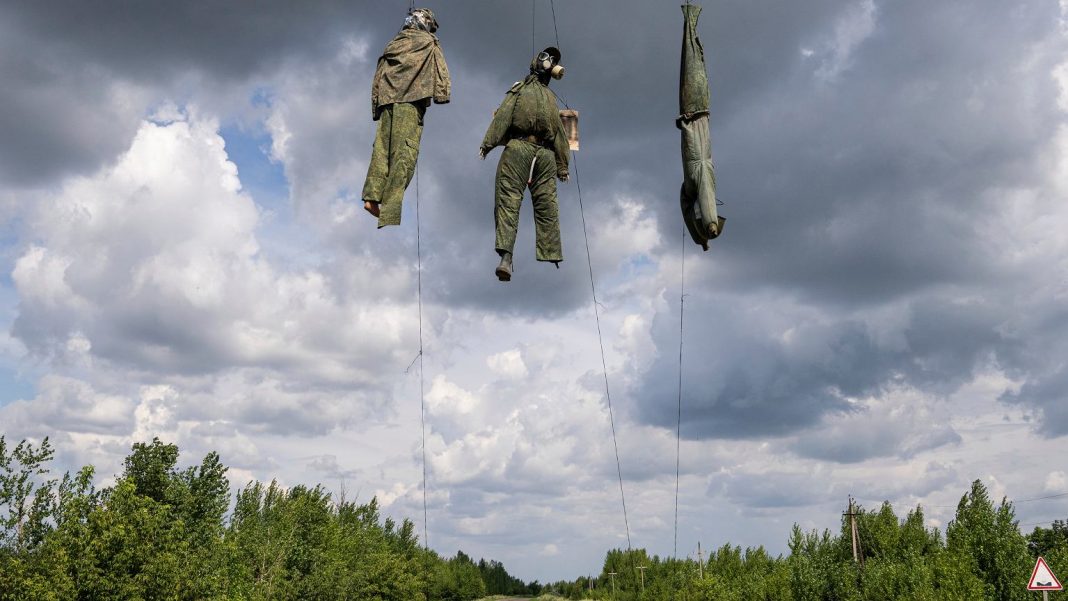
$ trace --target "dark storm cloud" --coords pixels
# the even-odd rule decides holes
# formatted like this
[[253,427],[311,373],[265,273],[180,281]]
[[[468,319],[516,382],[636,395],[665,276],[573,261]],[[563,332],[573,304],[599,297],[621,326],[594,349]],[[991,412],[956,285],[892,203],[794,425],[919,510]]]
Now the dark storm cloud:
[[1004,401],[1040,409],[1041,413],[1037,417],[1036,427],[1039,431],[1048,436],[1054,437],[1068,435],[1068,384],[1068,367],[1062,365],[1050,373],[1035,373],[1018,392],[1007,392],[1000,399]]
[[[992,353],[1025,378],[1030,371],[1012,358],[1044,354],[1025,335],[999,332],[1013,295],[993,293],[981,303],[959,306],[958,297],[983,296],[1010,276],[1025,284],[1034,278],[1006,273],[976,229],[1003,201],[994,190],[1040,179],[1036,157],[1054,134],[1056,87],[1049,71],[1061,59],[1057,3],[877,2],[871,34],[848,44],[835,31],[862,4],[843,0],[783,4],[734,1],[707,4],[700,24],[711,80],[713,149],[728,228],[691,279],[694,321],[685,400],[691,437],[783,434],[816,424],[823,414],[847,411],[846,396],[876,393],[893,381],[942,395],[953,390]],[[454,77],[453,103],[429,109],[421,159],[426,290],[436,303],[535,317],[555,316],[589,306],[589,284],[576,192],[581,181],[587,220],[623,194],[648,202],[665,240],[676,241],[681,227],[676,201],[681,174],[675,118],[681,13],[676,3],[564,1],[555,7],[567,76],[552,87],[583,115],[578,181],[560,185],[565,261],[560,271],[534,261],[529,203],[525,206],[517,248],[516,280],[504,287],[492,277],[492,180],[499,149],[483,164],[474,155],[490,117],[510,83],[524,76],[531,51],[556,42],[549,2],[536,3],[535,40],[531,45],[531,3],[451,3],[437,6],[442,43]],[[24,50],[1,54],[7,84],[0,94],[0,172],[34,181],[108,160],[132,131],[132,123],[109,128],[75,109],[81,104],[108,105],[93,81],[106,78],[162,88],[184,72],[223,82],[244,82],[288,65],[313,64],[351,34],[367,40],[371,60],[399,27],[406,3],[276,3],[241,12],[235,5],[100,3],[28,3],[1,8],[5,46]],[[660,314],[653,334],[661,356],[645,376],[636,416],[658,425],[668,412],[674,316]],[[877,311],[892,302],[910,309],[895,346],[876,336]],[[763,315],[743,309],[749,298],[768,294],[821,316],[821,320],[774,323],[787,306],[770,300]],[[1058,369],[1046,366],[1044,382],[1027,382],[1014,399],[1051,409]],[[1068,432],[1068,418],[1048,409],[1047,433]],[[791,325],[807,344],[784,344],[780,337]],[[353,102],[366,102],[367,89],[356,87]],[[34,103],[29,92],[59,100]],[[1064,331],[1063,318],[1046,327]],[[611,267],[595,263],[598,275]]]
[[80,65],[74,68],[25,38],[23,34],[13,30],[0,11],[0,75],[4,79],[0,91],[0,179],[8,185],[34,185],[57,173],[94,166],[124,150],[138,125],[136,120],[124,119],[125,115],[113,105],[113,95],[117,93],[107,81],[107,72],[101,69]]
[[[439,207],[430,206],[426,219],[436,225],[425,232],[435,252],[429,263],[443,284],[435,290],[442,302],[535,316],[552,315],[589,305],[589,286],[578,194],[580,185],[588,230],[595,231],[601,225],[590,216],[622,194],[641,197],[666,224],[679,224],[677,197],[681,173],[675,117],[677,113],[678,63],[681,12],[677,6],[639,2],[631,3],[562,3],[557,8],[561,50],[568,72],[564,79],[551,85],[558,95],[581,113],[582,150],[577,153],[572,182],[559,185],[565,261],[560,272],[531,260],[533,243],[529,205],[524,207],[516,253],[516,278],[503,288],[492,277],[492,180],[499,149],[484,163],[472,161],[491,115],[511,83],[524,76],[531,51],[526,36],[530,22],[529,7],[455,7],[455,19],[482,32],[479,36],[452,35],[444,23],[440,32],[454,75],[454,105],[433,108],[429,114],[421,165],[442,179],[441,187],[449,191]],[[721,94],[714,90],[715,105],[730,115],[791,66],[796,45],[833,12],[838,3],[822,1],[811,6],[768,9],[740,3],[706,11],[703,22],[710,63],[741,75]],[[540,3],[536,48],[555,43],[548,6]],[[744,33],[732,25],[738,22],[753,23],[760,31]],[[463,76],[480,75],[464,87]],[[599,274],[612,266],[594,263]],[[740,69],[729,59],[736,59],[746,65]]]
[[821,303],[878,302],[932,285],[951,282],[984,283],[992,278],[989,246],[975,235],[975,224],[1000,200],[983,193],[990,188],[1038,177],[1034,156],[1054,132],[1047,126],[1056,113],[1054,83],[1049,74],[1059,56],[1049,52],[1030,65],[1029,45],[1056,34],[1056,6],[1043,2],[988,9],[961,3],[933,7],[923,3],[879,3],[874,34],[856,49],[853,65],[834,82],[821,83],[799,57],[796,71],[770,86],[769,93],[746,118],[725,122],[716,141],[721,188],[731,233],[717,249],[731,280],[746,286],[779,286],[804,293]]
[[[767,299],[733,300],[724,296],[703,297],[697,294],[688,298],[683,398],[684,438],[740,438],[785,435],[809,428],[826,416],[854,411],[847,399],[881,394],[891,387],[907,384],[934,395],[946,395],[957,389],[991,361],[1012,357],[1022,341],[996,330],[1004,321],[1001,303],[952,303],[936,299],[919,299],[909,306],[904,323],[893,326],[896,335],[888,339],[878,333],[888,327],[875,318],[866,322],[854,318],[814,317]],[[676,386],[677,354],[661,352],[636,394],[638,418],[647,423],[673,428],[675,414],[669,409],[677,403]],[[662,349],[678,344],[678,313],[658,316],[653,332]],[[799,448],[804,454],[853,462],[855,455],[823,445],[817,448],[803,442]],[[945,432],[931,440],[916,440],[918,447],[930,448],[955,440],[953,432]],[[872,440],[866,456],[878,456],[887,453],[886,440]]]
[[[306,2],[257,2],[254,7],[231,3],[155,3],[90,1],[46,3],[25,2],[0,5],[0,70],[5,82],[0,88],[0,174],[7,182],[34,186],[66,173],[91,171],[127,147],[140,119],[159,101],[184,101],[191,91],[180,89],[179,78],[189,75],[207,80],[209,88],[246,84],[253,77],[277,71],[285,61],[314,61],[334,52],[345,35],[364,35],[377,30],[397,30],[405,12],[402,3]],[[147,95],[136,100],[150,103],[120,111],[127,100],[113,98],[115,85],[126,85]]]
[[103,65],[118,75],[147,80],[166,80],[186,70],[203,71],[215,76],[242,78],[292,53],[312,53],[326,51],[341,31],[364,29],[368,24],[365,16],[385,3],[311,2],[297,4],[282,2],[259,2],[254,7],[225,3],[146,3],[122,1],[90,1],[86,2],[26,3],[9,4],[3,12],[6,21],[48,50],[83,63]]
[[[1050,349],[1038,334],[1008,328],[1017,297],[1001,283],[1035,287],[1045,275],[1009,271],[982,234],[1006,201],[991,191],[1045,181],[1038,153],[1047,151],[1058,121],[1056,85],[1050,73],[1063,54],[1035,49],[1058,47],[1057,6],[1038,2],[988,8],[965,4],[877,3],[873,35],[857,46],[848,68],[823,82],[800,55],[780,80],[766,82],[765,96],[712,127],[721,195],[726,200],[727,232],[710,253],[697,257],[698,275],[688,280],[694,288],[762,294],[773,289],[827,317],[820,326],[797,325],[797,336],[815,338],[816,345],[786,345],[772,326],[787,305],[767,301],[765,316],[742,313],[728,293],[693,297],[687,306],[689,358],[684,395],[684,435],[730,437],[783,434],[806,427],[825,414],[846,410],[842,397],[876,394],[892,383],[903,383],[937,395],[951,393],[993,357],[995,365],[1016,370],[1020,357]],[[677,338],[677,315],[658,324],[656,338],[661,355],[641,390],[641,419],[669,427],[674,354],[664,352]],[[1064,433],[1063,418],[1046,393],[1057,387],[1034,384],[1015,396],[1046,407],[1046,433]],[[906,322],[888,326],[897,342],[882,340],[873,333],[883,327],[878,311],[896,304],[910,307]],[[1042,314],[1058,312],[1052,298],[1033,307]],[[1043,325],[1064,333],[1066,321],[1054,318]],[[808,448],[810,454],[847,457],[827,449]]]

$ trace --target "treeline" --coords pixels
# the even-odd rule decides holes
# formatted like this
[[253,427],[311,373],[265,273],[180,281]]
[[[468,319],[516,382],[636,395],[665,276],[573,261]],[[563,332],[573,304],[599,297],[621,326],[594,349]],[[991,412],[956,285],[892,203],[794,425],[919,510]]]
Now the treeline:
[[[854,561],[852,527],[845,517],[840,532],[806,532],[795,525],[789,537],[789,555],[772,557],[761,547],[747,549],[726,545],[712,552],[705,562],[647,556],[646,550],[614,550],[607,553],[602,573],[592,580],[584,577],[570,582],[557,582],[545,587],[571,599],[612,599],[620,601],[920,601],[1031,601],[1036,595],[1025,590],[1037,556],[1042,555],[1059,577],[1068,576],[1068,527],[1064,521],[1054,521],[1051,528],[1036,527],[1028,536],[1020,532],[1012,503],[1005,499],[996,507],[983,484],[976,480],[957,506],[955,518],[948,524],[944,536],[939,529],[926,527],[922,508],[917,507],[900,519],[888,502],[876,510],[855,510],[859,540],[858,561]],[[643,587],[640,566],[645,566]]]
[[93,466],[53,479],[48,466],[55,452],[47,439],[35,446],[24,441],[12,448],[0,437],[0,600],[111,599],[236,599],[259,600],[322,599],[469,601],[490,594],[537,594],[542,587],[513,578],[499,562],[474,561],[462,552],[448,559],[422,549],[412,523],[382,519],[376,499],[362,504],[334,498],[319,486],[283,488],[276,483],[251,483],[231,498],[227,470],[216,453],[209,453],[198,466],[178,470],[178,447],[158,441],[134,444],[114,485],[96,489]]
[[178,447],[158,441],[134,444],[114,485],[96,489],[92,466],[56,479],[48,468],[55,452],[47,439],[37,446],[23,442],[12,449],[0,435],[0,600],[73,599],[236,599],[259,600],[318,599],[467,601],[495,594],[523,596],[550,592],[574,599],[611,599],[622,601],[916,601],[1031,600],[1025,586],[1036,556],[1043,555],[1057,574],[1068,577],[1068,526],[1063,520],[1022,535],[1011,502],[994,503],[980,480],[962,497],[945,531],[927,527],[920,506],[899,517],[888,502],[875,510],[855,509],[860,560],[855,562],[851,524],[845,517],[838,533],[805,531],[794,525],[787,555],[771,555],[764,549],[723,545],[702,562],[649,556],[644,549],[608,551],[600,576],[542,585],[513,578],[498,561],[474,560],[462,552],[449,559],[422,548],[412,522],[382,518],[376,500],[361,504],[333,497],[322,488],[251,482],[232,498],[224,464],[211,452],[196,466],[178,469]]

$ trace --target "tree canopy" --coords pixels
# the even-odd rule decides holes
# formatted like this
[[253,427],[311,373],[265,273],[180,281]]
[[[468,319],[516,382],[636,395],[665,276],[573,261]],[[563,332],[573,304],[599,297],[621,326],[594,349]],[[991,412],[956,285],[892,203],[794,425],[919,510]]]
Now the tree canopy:
[[854,561],[851,523],[844,517],[839,531],[805,531],[795,525],[787,538],[789,553],[774,556],[761,547],[745,549],[725,543],[700,561],[649,555],[645,549],[607,551],[600,575],[542,585],[513,577],[499,561],[474,559],[461,551],[450,558],[422,548],[412,521],[383,518],[376,498],[362,504],[332,497],[321,485],[284,487],[277,482],[250,482],[232,494],[226,467],[216,453],[209,453],[197,464],[180,470],[178,446],[157,440],[134,444],[114,485],[96,489],[93,466],[53,478],[49,466],[56,452],[47,437],[38,444],[23,441],[12,448],[0,435],[0,600],[73,599],[237,599],[260,600],[316,599],[468,601],[490,595],[559,595],[571,599],[612,599],[620,601],[874,601],[1030,600],[1025,585],[1035,558],[1043,555],[1055,573],[1068,574],[1068,527],[1063,520],[1022,535],[1010,500],[995,504],[979,479],[962,497],[946,532],[927,526],[922,507],[914,507],[900,518],[888,502],[874,509],[854,508],[860,546]]

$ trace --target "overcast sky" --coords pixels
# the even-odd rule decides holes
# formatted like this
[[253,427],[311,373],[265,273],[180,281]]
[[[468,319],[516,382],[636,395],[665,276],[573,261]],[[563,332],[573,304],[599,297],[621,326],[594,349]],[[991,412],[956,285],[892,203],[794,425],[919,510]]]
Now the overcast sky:
[[[535,261],[529,202],[523,208],[513,282],[501,285],[493,275],[493,177],[499,150],[480,163],[476,150],[502,94],[525,73],[533,50],[556,43],[550,2],[453,0],[431,4],[453,80],[453,103],[428,109],[419,166],[430,546],[441,552],[497,558],[522,579],[562,579],[598,572],[606,550],[626,543],[577,191],[581,183],[633,543],[662,555],[672,554],[682,264],[685,259],[679,556],[731,542],[784,552],[790,527],[836,528],[850,493],[868,508],[889,499],[900,512],[923,503],[931,526],[944,526],[972,479],[983,479],[997,498],[1029,499],[1068,492],[1068,54],[1068,0],[996,2],[895,0],[723,1],[705,3],[699,26],[710,76],[712,145],[726,230],[706,254],[684,238],[678,200],[681,172],[676,114],[682,16],[677,1],[563,0],[555,8],[566,77],[552,86],[581,116],[582,149],[560,198],[565,261],[559,271]],[[217,449],[236,488],[253,479],[323,485],[366,501],[376,494],[388,515],[422,521],[419,375],[417,294],[415,184],[406,197],[402,227],[378,230],[359,200],[374,132],[368,92],[377,57],[404,20],[406,1],[291,3],[7,2],[0,11],[0,430],[9,439],[52,437],[65,469],[93,463],[109,482],[133,442],[157,437],[180,445],[187,463]],[[1068,497],[1018,503],[1024,527],[1068,516]]]

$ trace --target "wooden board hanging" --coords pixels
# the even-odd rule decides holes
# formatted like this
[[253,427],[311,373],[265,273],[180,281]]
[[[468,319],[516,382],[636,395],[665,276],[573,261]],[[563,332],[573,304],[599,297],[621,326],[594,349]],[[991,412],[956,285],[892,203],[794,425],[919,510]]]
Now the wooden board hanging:
[[579,151],[579,135],[578,120],[579,114],[577,110],[565,109],[559,111],[562,122],[569,141],[569,146],[572,151]]

